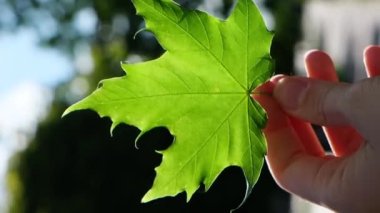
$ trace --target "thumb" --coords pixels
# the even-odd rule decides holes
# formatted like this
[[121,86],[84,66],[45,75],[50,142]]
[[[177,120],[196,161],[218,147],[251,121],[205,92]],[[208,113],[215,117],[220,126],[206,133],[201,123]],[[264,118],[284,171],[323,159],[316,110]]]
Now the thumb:
[[346,113],[346,108],[343,101],[345,94],[349,87],[349,84],[335,83],[301,77],[287,77],[281,79],[274,88],[274,96],[286,112],[294,116],[315,124],[324,125],[341,125],[348,124]]
[[378,135],[377,124],[380,119],[380,78],[367,79],[354,84],[338,83],[324,81],[299,77],[285,77],[278,82],[275,87],[273,93],[275,98],[286,112],[294,116],[308,121],[312,123],[326,126],[343,125],[350,125],[356,128],[361,132],[363,136],[369,137],[374,135]]

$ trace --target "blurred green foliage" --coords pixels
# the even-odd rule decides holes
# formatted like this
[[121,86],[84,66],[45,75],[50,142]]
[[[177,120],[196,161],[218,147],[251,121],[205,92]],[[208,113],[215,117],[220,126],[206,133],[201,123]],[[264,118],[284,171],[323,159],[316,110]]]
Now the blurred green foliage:
[[[8,174],[8,184],[12,195],[10,212],[15,213],[28,212],[32,213],[45,212],[186,212],[208,211],[224,212],[238,205],[243,196],[245,188],[243,175],[238,168],[227,169],[218,179],[208,193],[202,193],[202,188],[187,205],[183,194],[172,198],[162,199],[145,204],[140,204],[140,200],[145,192],[150,188],[154,177],[154,167],[160,164],[161,157],[154,149],[165,149],[172,141],[172,137],[164,128],[157,128],[146,134],[139,142],[140,150],[135,149],[134,141],[139,131],[135,128],[124,124],[117,127],[112,138],[109,132],[111,121],[106,118],[99,118],[94,112],[86,111],[78,112],[61,119],[62,112],[71,104],[96,88],[101,79],[123,75],[119,61],[140,59],[147,60],[157,57],[164,52],[152,35],[148,32],[142,32],[134,36],[144,25],[142,19],[136,15],[130,0],[6,0],[0,3],[0,7],[7,8],[13,15],[13,22],[0,22],[0,30],[16,30],[21,27],[30,26],[39,33],[42,45],[62,50],[74,60],[80,56],[82,50],[87,48],[93,63],[92,71],[88,73],[77,71],[72,80],[61,84],[55,90],[55,97],[47,117],[39,126],[35,136],[25,150],[14,156]],[[266,5],[274,14],[276,36],[273,45],[272,54],[276,61],[276,73],[293,72],[293,48],[300,36],[300,20],[303,2],[299,0],[266,0]],[[275,185],[266,168],[252,194],[245,204],[238,212],[289,212],[289,196]],[[88,33],[76,25],[79,15],[85,12],[91,14],[95,24],[94,30]],[[89,86],[83,94],[76,94],[75,83],[78,78]],[[186,7],[195,8],[204,1],[184,0],[178,2]],[[221,14],[227,15],[233,0],[224,0]]]

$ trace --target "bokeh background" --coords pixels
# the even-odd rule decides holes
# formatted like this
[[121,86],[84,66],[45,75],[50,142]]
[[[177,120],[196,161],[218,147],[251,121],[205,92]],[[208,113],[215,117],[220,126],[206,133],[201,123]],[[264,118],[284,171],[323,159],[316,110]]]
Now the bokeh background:
[[[144,31],[134,36],[144,25],[142,18],[137,16],[130,0],[0,0],[0,212],[22,213],[61,212],[225,212],[238,205],[244,195],[245,185],[241,170],[237,168],[227,168],[207,193],[200,191],[186,204],[184,194],[147,203],[141,205],[140,200],[154,180],[154,168],[160,164],[161,156],[154,150],[164,149],[171,144],[172,137],[165,128],[156,128],[141,138],[139,151],[133,145],[139,129],[126,125],[119,125],[111,138],[109,131],[111,123],[107,118],[99,118],[96,113],[89,111],[74,112],[61,120],[61,114],[67,107],[92,92],[101,79],[124,75],[120,67],[120,61],[138,62],[159,57],[163,50],[152,35]],[[303,55],[308,49],[318,48],[328,51],[337,63],[340,76],[347,81],[363,78],[362,51],[367,44],[380,44],[380,3],[376,0],[309,0],[255,0],[263,13],[269,29],[276,32],[271,53],[276,63],[276,73],[303,74]],[[276,185],[265,167],[261,176],[250,197],[238,212],[313,212],[322,211],[292,198]],[[202,9],[223,19],[228,16],[233,0],[177,0],[184,7]]]

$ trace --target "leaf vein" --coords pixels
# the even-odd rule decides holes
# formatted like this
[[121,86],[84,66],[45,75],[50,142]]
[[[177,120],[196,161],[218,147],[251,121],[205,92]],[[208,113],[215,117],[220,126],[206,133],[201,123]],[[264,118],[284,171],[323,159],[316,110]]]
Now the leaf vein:
[[[249,87],[249,71],[250,71],[248,67],[249,53],[249,48],[250,48],[248,44],[249,44],[250,38],[250,33],[246,33],[246,59],[245,63],[246,75],[246,86]],[[246,7],[246,13],[247,15],[245,16],[247,20],[246,21],[246,28],[248,31],[250,24],[250,15],[251,15],[249,11],[249,7]],[[247,5],[248,2],[247,1],[249,0],[245,0]]]
[[[195,156],[202,150],[219,130],[224,124],[226,121],[227,123],[229,118],[235,110],[242,104],[246,97],[245,97],[240,101],[236,105],[228,114],[221,123],[212,133],[205,141],[200,147],[195,150],[195,151],[181,167],[173,176],[173,178],[177,179],[176,177],[180,174],[183,169],[191,162],[194,157]],[[167,185],[171,180],[169,180],[163,185]]]
[[[162,16],[170,21],[173,25],[177,27],[185,34],[194,41],[197,45],[206,50],[208,50],[203,44],[185,29],[180,25],[173,20],[165,14],[160,11],[156,10],[153,11],[156,12]],[[244,84],[243,86],[230,71],[222,62],[221,60],[217,58],[215,54],[210,51],[204,51],[207,53],[215,60],[218,62],[218,63],[229,76],[244,90],[245,90]],[[152,8],[152,6],[147,3],[143,1],[148,7]]]
[[198,12],[195,12],[197,18],[202,27],[203,30],[205,34],[207,39],[208,47],[207,49],[210,49],[211,47],[210,43],[210,39],[208,33],[204,24],[202,21],[201,17],[199,16]]
[[[101,105],[112,104],[126,101],[131,100],[141,99],[154,98],[164,97],[177,96],[195,96],[200,95],[204,96],[211,95],[242,95],[246,93],[179,93],[177,94],[162,94],[145,96],[135,97],[126,98],[120,99],[106,100],[106,102],[98,102],[97,105]],[[109,99],[111,99],[110,97]]]

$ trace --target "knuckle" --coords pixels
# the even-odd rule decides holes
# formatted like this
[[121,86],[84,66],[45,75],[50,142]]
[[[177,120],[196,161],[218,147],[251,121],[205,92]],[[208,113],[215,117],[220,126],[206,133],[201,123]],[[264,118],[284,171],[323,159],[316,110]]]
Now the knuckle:
[[347,117],[351,117],[352,119],[357,121],[361,118],[365,118],[369,119],[375,117],[380,117],[380,114],[377,109],[380,107],[380,102],[375,98],[380,96],[380,78],[375,79],[366,79],[357,83],[351,85],[345,94],[344,101],[346,110],[345,111]]
[[365,79],[356,83],[351,85],[347,93],[346,97],[349,102],[353,104],[356,103],[356,104],[360,104],[360,102],[372,94],[378,93],[380,88],[380,77],[376,77],[378,78],[373,78]]
[[326,123],[328,120],[328,116],[326,114],[327,106],[326,101],[328,97],[332,90],[331,88],[327,88],[327,89],[323,91],[319,97],[318,104],[317,112],[321,121],[319,122],[324,123]]
[[313,85],[312,86],[308,88],[303,105],[303,109],[307,110],[304,114],[308,117],[310,117],[310,120],[313,120],[313,123],[320,124],[325,123],[327,122],[326,109],[327,101],[326,101],[328,97],[331,92],[331,88],[329,87],[324,87]]
[[349,107],[353,110],[350,111],[360,111],[364,108],[366,107],[367,101],[365,101],[369,94],[374,89],[372,83],[366,83],[369,81],[361,81],[361,82],[354,84],[351,85],[348,89],[346,93],[344,98],[347,105]]
[[350,104],[352,106],[350,107],[360,104],[360,100],[364,93],[364,88],[363,84],[354,84],[350,86],[344,98],[345,98],[346,102]]
[[361,114],[363,110],[363,97],[365,94],[365,87],[362,83],[358,83],[356,84],[352,84],[348,89],[343,98],[344,106],[343,104],[344,109],[343,112],[348,119],[349,117],[349,119],[351,123],[356,121],[361,117],[360,113]]
[[324,89],[319,89],[312,91],[311,90],[309,105],[310,103],[310,108],[311,108],[315,110],[312,110],[311,115],[315,118],[317,123],[325,123],[327,122],[326,109],[326,100],[331,90],[330,88],[326,88]]

